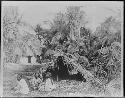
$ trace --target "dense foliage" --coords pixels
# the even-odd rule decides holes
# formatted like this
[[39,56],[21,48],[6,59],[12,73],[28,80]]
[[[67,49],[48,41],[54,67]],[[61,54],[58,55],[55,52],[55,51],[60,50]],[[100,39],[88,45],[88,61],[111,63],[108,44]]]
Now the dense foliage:
[[[35,35],[34,34],[30,34],[30,32],[26,32],[22,35],[19,33],[23,33],[18,31],[18,25],[21,24],[21,19],[17,17],[19,16],[18,14],[14,14],[14,16],[9,16],[5,13],[4,17],[3,18],[3,22],[4,50],[6,57],[9,61],[6,62],[17,62],[12,60],[14,56],[18,56],[17,55],[17,53],[14,55],[14,50],[15,52],[16,47],[19,47],[17,51],[22,51],[18,55],[22,56],[26,54],[27,49],[30,49],[35,56],[38,55],[42,55],[42,60],[49,59],[51,60],[60,55],[63,55],[66,63],[73,66],[73,71],[70,73],[77,71],[81,72],[83,74],[87,77],[91,76],[98,80],[102,83],[100,84],[105,84],[109,82],[113,79],[119,76],[121,71],[121,25],[119,21],[114,17],[110,17],[108,18],[98,27],[97,28],[95,32],[93,32],[88,28],[85,26],[87,22],[86,18],[85,17],[85,12],[80,10],[80,7],[76,7],[72,6],[67,8],[67,12],[63,13],[57,13],[54,20],[53,21],[50,29],[49,30],[42,28],[42,26],[38,24],[34,29]],[[15,60],[18,57],[14,57]],[[11,19],[10,17],[15,17]]]

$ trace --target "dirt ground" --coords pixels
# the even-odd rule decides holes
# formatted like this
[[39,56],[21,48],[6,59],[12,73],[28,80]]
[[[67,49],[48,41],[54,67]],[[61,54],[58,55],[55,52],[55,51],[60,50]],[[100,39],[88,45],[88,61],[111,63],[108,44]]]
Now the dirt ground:
[[[78,97],[93,96],[111,96],[112,94],[110,90],[106,90],[104,93],[104,91],[100,92],[98,92],[96,88],[91,87],[90,83],[88,82],[81,82],[73,80],[62,80],[58,82],[55,82],[56,87],[57,88],[50,92],[40,91],[33,91],[26,95],[23,95],[19,93],[18,94],[14,94],[13,90],[12,89],[16,84],[16,76],[13,70],[5,69],[3,71],[3,96],[6,97],[11,97],[9,96],[14,97],[60,97],[58,96],[64,97],[71,96],[69,97],[73,96]],[[119,93],[120,90],[116,90],[115,92]]]

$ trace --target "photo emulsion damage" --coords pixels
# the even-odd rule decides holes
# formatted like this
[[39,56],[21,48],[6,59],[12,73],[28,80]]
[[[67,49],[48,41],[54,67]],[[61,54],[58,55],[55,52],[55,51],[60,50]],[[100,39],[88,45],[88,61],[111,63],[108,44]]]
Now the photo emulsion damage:
[[123,95],[123,29],[123,2],[115,1],[101,1],[103,2],[95,1],[41,1],[2,1],[1,34],[1,73],[2,87],[1,89],[3,97],[122,97]]

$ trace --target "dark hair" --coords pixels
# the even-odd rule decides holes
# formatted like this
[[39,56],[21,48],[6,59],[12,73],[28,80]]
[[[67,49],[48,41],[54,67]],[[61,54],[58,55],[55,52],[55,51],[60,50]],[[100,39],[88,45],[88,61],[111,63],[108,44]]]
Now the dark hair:
[[46,73],[46,78],[50,78],[51,77],[51,73],[49,72]]
[[23,75],[22,74],[18,74],[17,76],[17,80],[20,81],[22,79]]

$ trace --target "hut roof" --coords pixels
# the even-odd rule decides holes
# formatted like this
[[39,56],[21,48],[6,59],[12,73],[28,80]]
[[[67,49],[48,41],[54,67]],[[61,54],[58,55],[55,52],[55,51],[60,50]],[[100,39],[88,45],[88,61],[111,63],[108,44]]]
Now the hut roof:
[[27,46],[26,49],[26,55],[29,56],[33,56],[34,55],[32,49],[31,51],[30,47]]
[[35,35],[36,33],[32,27],[28,24],[23,22],[20,23],[22,24],[18,25],[18,29],[21,35],[23,35],[23,36],[27,34],[27,33]]
[[18,55],[21,55],[22,54],[22,50],[18,47],[16,47],[14,53]]

